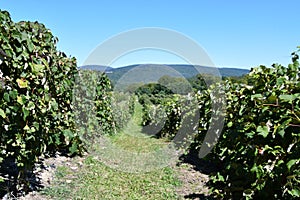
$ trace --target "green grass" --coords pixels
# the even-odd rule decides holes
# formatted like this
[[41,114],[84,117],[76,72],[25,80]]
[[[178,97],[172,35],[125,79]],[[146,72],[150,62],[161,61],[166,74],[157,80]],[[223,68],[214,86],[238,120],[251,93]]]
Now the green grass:
[[[43,190],[43,194],[52,199],[128,199],[132,200],[137,199],[178,199],[175,188],[181,184],[176,177],[175,173],[171,167],[153,168],[147,172],[142,170],[131,171],[116,166],[122,165],[124,161],[122,156],[118,159],[114,160],[116,153],[107,153],[99,146],[93,154],[91,154],[84,159],[83,164],[74,171],[71,167],[65,166],[57,168],[55,184]],[[136,106],[135,114],[132,120],[128,123],[127,127],[118,134],[108,138],[114,146],[122,149],[125,153],[132,152],[136,153],[131,155],[145,157],[145,162],[147,165],[147,156],[153,152],[159,154],[162,148],[169,144],[164,141],[152,138],[142,134],[140,125],[141,113],[141,106]],[[116,165],[112,165],[103,161],[101,156],[103,152],[111,157],[110,161]],[[76,166],[76,157],[72,162]],[[138,165],[132,167],[140,167],[144,165]],[[122,162],[118,163],[119,160]]]
[[174,176],[172,169],[168,167],[158,170],[146,173],[131,173],[121,172],[110,168],[90,156],[85,159],[83,167],[74,176],[74,172],[70,169],[66,171],[65,169],[58,169],[57,174],[60,174],[56,181],[55,185],[44,190],[43,193],[53,199],[176,199],[175,187],[179,185],[178,181]]
[[137,152],[149,152],[154,151],[167,146],[169,143],[166,142],[161,139],[161,140],[156,139],[149,136],[141,133],[142,131],[141,121],[142,117],[142,106],[138,103],[135,108],[135,113],[132,119],[128,123],[126,127],[118,134],[111,136],[111,141],[117,146],[125,150]]

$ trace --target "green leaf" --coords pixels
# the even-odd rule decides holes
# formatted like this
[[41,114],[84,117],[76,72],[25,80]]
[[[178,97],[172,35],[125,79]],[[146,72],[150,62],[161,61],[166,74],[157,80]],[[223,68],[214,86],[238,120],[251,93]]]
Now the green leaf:
[[285,130],[281,125],[278,129],[277,133],[283,138],[284,138],[285,132]]
[[12,99],[16,99],[17,95],[18,95],[18,91],[15,89],[11,91],[10,90],[9,95]]
[[26,138],[26,142],[27,141],[32,139],[35,140],[35,139],[34,135],[30,135],[30,136]]
[[14,112],[18,112],[18,111],[20,108],[20,106],[18,105],[14,106],[11,107],[11,108]]
[[34,101],[33,103],[31,100],[28,104],[27,109],[29,110],[33,110],[35,107]]
[[251,100],[256,99],[261,99],[263,97],[262,94],[253,94],[255,95],[251,95]]
[[225,180],[223,176],[222,176],[218,171],[217,176],[218,181],[220,181],[224,182]]
[[265,126],[258,126],[256,131],[257,131],[259,135],[262,135],[265,139],[267,137],[269,133],[268,128],[268,127],[264,125]]
[[29,35],[24,32],[22,32],[21,35],[21,40],[23,41],[27,40],[28,36]]
[[232,127],[233,123],[231,120],[230,122],[228,122],[227,126],[228,128]]
[[29,114],[29,110],[28,110],[24,107],[22,108],[23,116],[23,117],[24,122]]
[[300,197],[300,190],[298,189],[293,189],[290,191],[287,192],[292,195],[294,197]]
[[54,100],[56,99],[52,99],[51,106],[51,107],[55,112],[58,108],[58,105],[56,101]]
[[6,113],[5,115],[4,109],[3,111],[0,107],[0,115],[2,118],[6,118]]
[[294,165],[295,165],[296,162],[299,162],[299,159],[294,159],[290,160],[287,164],[287,167],[290,172],[291,167]]
[[39,128],[39,123],[37,122],[33,122],[33,126],[36,127],[34,128],[38,130]]
[[278,166],[285,163],[284,162],[283,160],[279,160],[276,165]]
[[37,132],[35,131],[37,130],[33,127],[32,126],[28,132],[29,133]]
[[3,98],[6,102],[10,102],[10,98],[8,93],[4,93]]
[[275,103],[277,99],[277,96],[275,95],[271,95],[267,98],[268,102],[268,103],[272,104],[270,103]]
[[40,64],[32,64],[31,67],[33,73],[36,74],[37,74],[44,70],[45,66]]
[[296,98],[296,96],[294,95],[280,95],[279,98],[280,99],[287,102],[291,102],[295,100]]
[[245,105],[242,105],[239,111],[239,115],[242,116],[243,114],[243,110],[246,108]]
[[277,85],[279,85],[283,84],[286,80],[286,78],[284,77],[279,77],[279,79],[278,77],[276,81]]
[[64,132],[63,133],[65,137],[72,138],[73,136],[73,132],[71,130],[67,129],[62,131]]
[[255,131],[252,131],[245,134],[248,138],[253,138],[255,134]]
[[257,167],[256,162],[250,170],[251,172],[256,174],[256,178],[259,179],[263,176],[264,172],[264,167],[263,169],[262,165],[258,165]]
[[71,154],[75,154],[77,152],[78,148],[78,147],[77,143],[72,143],[72,145],[73,146],[69,147],[69,150]]
[[27,42],[27,46],[29,51],[32,52],[34,49],[34,45],[30,39],[28,37]]

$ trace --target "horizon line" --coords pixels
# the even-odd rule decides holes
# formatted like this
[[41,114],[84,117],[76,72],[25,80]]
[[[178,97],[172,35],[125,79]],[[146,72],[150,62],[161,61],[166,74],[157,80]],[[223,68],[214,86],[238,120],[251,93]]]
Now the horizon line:
[[109,66],[97,64],[90,64],[77,66],[80,68],[80,67],[89,66],[97,66],[113,68],[115,69],[120,68],[132,66],[147,65],[174,65],[191,66],[209,67],[216,68],[227,68],[238,69],[249,70],[253,67],[244,67],[236,66],[224,65],[206,66],[200,64],[196,64],[180,63],[138,63],[134,64],[127,64],[115,66]]

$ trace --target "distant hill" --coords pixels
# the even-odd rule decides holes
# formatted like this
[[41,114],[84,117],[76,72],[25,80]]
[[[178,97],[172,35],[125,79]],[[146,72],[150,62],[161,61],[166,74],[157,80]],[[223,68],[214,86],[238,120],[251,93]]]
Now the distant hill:
[[80,69],[87,69],[100,71],[104,71],[107,75],[114,83],[121,79],[127,82],[156,82],[161,76],[166,75],[177,77],[181,77],[190,78],[200,73],[203,74],[208,74],[219,75],[219,74],[223,77],[233,77],[233,76],[237,77],[242,76],[249,73],[249,70],[245,69],[231,68],[215,68],[202,66],[198,66],[177,64],[164,65],[156,64],[142,64],[140,65],[131,65],[123,67],[117,68],[113,68],[105,66],[95,65],[88,65],[80,67]]
[[231,68],[219,68],[221,76],[224,77],[239,77],[247,74],[251,71],[247,69]]
[[108,71],[112,69],[114,68],[112,68],[107,66],[97,65],[83,65],[85,66],[80,66],[79,69],[89,70],[102,71]]

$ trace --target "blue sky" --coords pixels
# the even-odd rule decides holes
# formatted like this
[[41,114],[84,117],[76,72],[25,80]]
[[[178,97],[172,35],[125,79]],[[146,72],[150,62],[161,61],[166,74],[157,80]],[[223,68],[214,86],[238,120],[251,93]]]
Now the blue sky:
[[[296,0],[277,1],[265,0],[239,1],[228,0],[224,1],[208,0],[150,0],[146,1],[138,0],[121,1],[111,0],[90,0],[80,1],[58,0],[45,1],[31,0],[24,1],[8,0],[0,0],[0,9],[9,11],[14,21],[26,20],[43,22],[59,39],[58,48],[68,55],[75,56],[78,60],[78,65],[82,64],[93,49],[109,38],[119,33],[133,29],[145,27],[156,27],[165,28],[177,31],[191,38],[204,48],[216,66],[229,67],[250,68],[261,64],[269,66],[273,63],[280,63],[285,65],[290,62],[290,53],[296,50],[296,47],[300,45],[300,26],[299,17],[300,1]],[[146,50],[125,55],[111,65],[118,66],[137,63],[185,63],[182,59],[165,52],[153,50]]]

